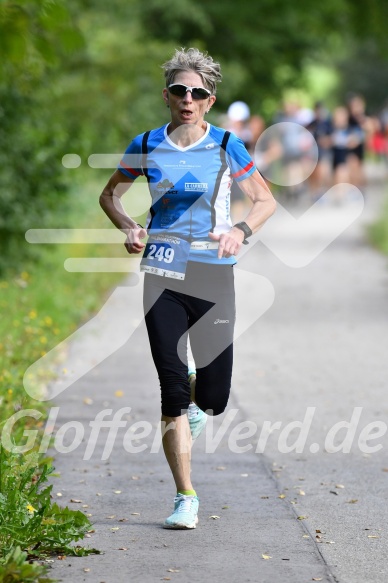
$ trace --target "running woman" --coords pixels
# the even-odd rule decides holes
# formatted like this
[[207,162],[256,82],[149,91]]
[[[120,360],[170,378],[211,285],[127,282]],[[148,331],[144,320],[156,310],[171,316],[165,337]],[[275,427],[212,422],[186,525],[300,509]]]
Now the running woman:
[[[191,480],[191,445],[205,425],[206,414],[219,415],[225,411],[230,392],[233,357],[233,333],[235,317],[234,277],[233,268],[241,246],[275,211],[275,201],[240,139],[223,129],[214,126],[203,119],[216,101],[216,85],[221,79],[220,65],[208,55],[195,48],[176,50],[172,58],[163,65],[166,86],[161,94],[172,118],[169,123],[135,137],[127,149],[119,165],[100,196],[100,204],[114,225],[128,236],[124,245],[130,254],[142,254],[141,270],[145,272],[144,287],[144,310],[151,351],[160,381],[163,436],[163,447],[176,487],[173,513],[166,520],[163,527],[175,529],[193,529],[197,525],[199,500]],[[146,176],[152,203],[144,228],[127,215],[119,199],[140,175]],[[233,179],[252,202],[251,209],[243,222],[233,225],[230,216],[230,189]],[[188,337],[196,369],[187,362]]]

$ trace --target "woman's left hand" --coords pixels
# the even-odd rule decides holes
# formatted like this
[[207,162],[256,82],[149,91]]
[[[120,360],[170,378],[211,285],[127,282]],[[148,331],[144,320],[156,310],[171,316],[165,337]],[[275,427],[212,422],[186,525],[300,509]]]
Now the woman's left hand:
[[244,239],[244,234],[242,230],[237,228],[233,227],[229,232],[220,234],[215,234],[209,231],[209,238],[214,241],[219,241],[218,256],[219,260],[223,257],[229,258],[229,257],[237,255],[239,252]]

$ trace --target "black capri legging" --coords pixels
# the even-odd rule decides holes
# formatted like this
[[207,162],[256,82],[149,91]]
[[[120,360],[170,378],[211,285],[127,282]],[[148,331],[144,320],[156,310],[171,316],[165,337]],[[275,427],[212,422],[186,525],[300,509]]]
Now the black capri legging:
[[162,411],[163,415],[174,417],[182,415],[188,408],[190,401],[190,388],[188,380],[187,351],[188,335],[197,371],[195,398],[197,404],[202,410],[217,416],[225,410],[230,393],[233,359],[233,335],[235,319],[234,273],[232,265],[214,265],[189,261],[184,281],[174,280],[146,273],[144,287],[144,305],[145,319],[153,358],[159,377],[161,389]]

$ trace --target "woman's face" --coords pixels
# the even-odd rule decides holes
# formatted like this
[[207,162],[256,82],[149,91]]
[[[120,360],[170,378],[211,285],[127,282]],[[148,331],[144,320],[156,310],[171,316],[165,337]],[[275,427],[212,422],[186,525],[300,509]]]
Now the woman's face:
[[[214,95],[208,98],[199,100],[193,99],[189,91],[182,97],[171,94],[167,89],[163,89],[163,98],[170,108],[172,130],[182,125],[191,124],[201,126],[203,122],[204,115],[211,107],[216,99]],[[191,87],[204,87],[204,84],[199,74],[192,71],[181,71],[175,75],[174,84],[179,83]]]

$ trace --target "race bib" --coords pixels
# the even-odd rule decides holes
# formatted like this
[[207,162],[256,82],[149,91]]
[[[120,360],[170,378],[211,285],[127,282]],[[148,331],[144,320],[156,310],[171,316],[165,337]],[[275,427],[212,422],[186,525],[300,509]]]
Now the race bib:
[[184,279],[190,250],[190,243],[183,239],[168,235],[157,235],[149,237],[140,266],[141,271],[161,276],[182,280]]

